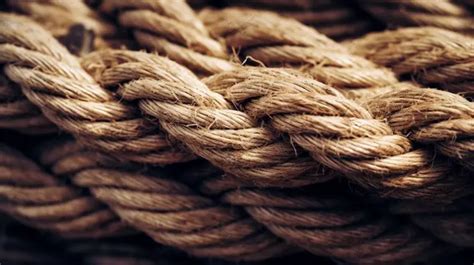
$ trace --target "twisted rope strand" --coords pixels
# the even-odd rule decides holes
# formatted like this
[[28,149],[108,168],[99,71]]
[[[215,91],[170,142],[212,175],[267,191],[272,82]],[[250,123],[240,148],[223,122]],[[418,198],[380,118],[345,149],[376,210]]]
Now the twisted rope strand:
[[102,83],[107,86],[120,87],[117,91],[125,100],[137,100],[140,107],[145,113],[157,119],[160,124],[172,137],[181,141],[196,154],[203,157],[227,172],[240,178],[245,181],[257,182],[261,185],[298,186],[326,180],[329,176],[318,170],[318,164],[313,162],[307,155],[298,156],[299,151],[274,133],[257,123],[246,114],[236,109],[220,95],[211,91],[187,69],[165,58],[146,53],[116,50],[95,52],[84,58],[83,67],[89,71]]
[[222,45],[218,42],[210,38],[204,26],[184,0],[140,0],[136,1],[104,0],[100,8],[103,12],[110,13],[114,11],[118,11],[118,18],[120,25],[133,29],[134,34],[136,41],[146,48],[164,55],[177,62],[201,74],[207,75],[232,69],[236,66],[228,61],[226,52]]
[[291,190],[267,190],[251,188],[240,188],[238,182],[214,178],[203,182],[201,188],[206,194],[220,194],[223,201],[244,207],[251,216],[266,226],[275,234],[317,255],[331,256],[355,264],[395,264],[400,262],[407,263],[413,260],[426,258],[426,252],[435,249],[441,245],[415,227],[409,224],[396,224],[389,218],[372,213],[357,200],[351,199],[346,195],[323,189],[311,189],[295,191]]
[[1,210],[24,223],[39,229],[44,229],[61,235],[65,237],[100,237],[116,235],[125,232],[126,226],[113,213],[91,196],[81,194],[81,190],[66,184],[41,170],[35,163],[25,157],[17,151],[1,144],[0,151],[0,196],[2,200],[0,206]]
[[467,34],[474,34],[474,19],[471,12],[468,7],[468,1],[446,0],[431,1],[419,0],[405,0],[401,1],[397,0],[384,1],[372,0],[357,0],[360,6],[376,18],[392,27],[397,26],[432,26],[460,32]]
[[157,242],[182,249],[195,256],[216,257],[234,260],[258,260],[280,255],[290,250],[290,248],[236,208],[225,207],[191,190],[185,185],[173,180],[162,177],[164,174],[158,171],[154,173],[141,173],[133,168],[127,169],[117,165],[116,161],[112,160],[108,156],[94,154],[69,141],[46,144],[42,152],[43,159],[51,162],[51,168],[55,174],[70,176],[75,184],[90,189],[95,197],[109,205],[123,220],[139,230],[145,232]]
[[125,154],[123,159],[150,163],[163,164],[186,161],[193,158],[189,153],[172,148],[163,135],[157,132],[157,128],[138,114],[134,107],[115,98],[113,94],[101,87],[81,68],[77,59],[68,53],[48,32],[32,21],[24,17],[2,13],[0,17],[0,62],[5,64],[4,71],[10,80],[21,85],[23,93],[30,101],[41,109],[45,116],[63,130],[73,134],[85,144],[93,148],[95,147],[119,155]]

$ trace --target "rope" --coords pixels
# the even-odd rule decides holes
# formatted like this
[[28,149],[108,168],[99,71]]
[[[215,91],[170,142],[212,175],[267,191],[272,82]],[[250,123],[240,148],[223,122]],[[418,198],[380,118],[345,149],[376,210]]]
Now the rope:
[[111,211],[106,208],[93,197],[88,195],[82,194],[80,189],[64,183],[60,180],[44,172],[33,162],[17,151],[2,144],[0,148],[0,196],[3,200],[0,204],[0,210],[7,213],[16,219],[35,228],[42,229],[56,233],[66,237],[101,237],[119,234],[125,232],[125,225]]
[[414,0],[393,1],[363,0],[357,0],[360,6],[376,18],[384,22],[389,26],[393,27],[402,26],[430,26],[437,27],[464,33],[469,35],[474,33],[473,19],[469,6],[472,6],[472,2],[469,3],[470,0],[440,0],[436,1]]
[[75,143],[70,141],[48,143],[44,145],[41,153],[44,160],[50,161],[50,168],[57,175],[70,177],[76,185],[89,189],[96,198],[104,202],[127,223],[137,229],[144,232],[156,241],[162,244],[175,247],[197,256],[216,257],[233,260],[258,260],[281,255],[291,250],[283,241],[275,237],[237,208],[227,207],[197,193],[185,185],[166,177],[164,173],[157,170],[146,171],[129,169],[119,166],[117,162],[104,155],[94,155],[90,151],[86,151]]
[[21,86],[24,95],[34,104],[40,108],[45,116],[63,130],[73,134],[88,146],[117,154],[128,160],[162,164],[179,162],[191,159],[190,155],[182,151],[171,148],[168,142],[151,122],[140,116],[133,107],[115,98],[113,94],[100,86],[80,66],[78,61],[46,31],[34,22],[24,17],[2,13],[0,24],[0,37],[1,41],[0,50],[0,62],[5,64],[4,73],[11,80]]

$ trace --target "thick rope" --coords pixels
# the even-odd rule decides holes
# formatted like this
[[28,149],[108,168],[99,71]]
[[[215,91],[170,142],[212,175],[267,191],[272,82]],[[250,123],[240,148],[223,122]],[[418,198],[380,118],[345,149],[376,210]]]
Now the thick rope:
[[14,130],[26,134],[46,134],[57,131],[54,125],[42,115],[40,110],[23,96],[19,87],[2,74],[0,74],[0,128]]
[[66,184],[61,180],[46,173],[30,160],[17,151],[2,144],[0,151],[0,196],[3,200],[0,204],[0,210],[12,216],[18,220],[33,227],[53,232],[66,237],[100,237],[116,235],[125,232],[126,226],[107,208],[92,196],[85,194],[79,188]]
[[360,36],[377,28],[377,23],[368,16],[346,1],[322,0],[315,1],[307,0],[302,1],[286,0],[275,1],[273,0],[226,0],[225,3],[229,5],[246,6],[254,8],[270,10],[277,12],[281,15],[295,19],[307,25],[315,27],[321,33],[333,39],[340,40]]
[[[76,54],[81,54],[89,51],[80,49],[85,47],[80,47],[81,40],[74,36],[68,36],[72,27],[80,25],[94,33],[95,38],[91,40],[95,49],[103,48],[109,46],[106,40],[114,37],[117,33],[117,29],[111,24],[102,19],[81,0],[68,1],[46,0],[8,0],[8,5],[14,10],[27,15],[41,25],[59,39],[63,39],[63,42],[68,49]],[[86,47],[90,49],[91,47]]]
[[434,1],[418,0],[405,0],[401,1],[397,0],[384,1],[374,0],[357,0],[360,6],[376,18],[384,22],[390,27],[407,26],[430,26],[437,27],[472,35],[474,32],[474,18],[469,7],[472,3],[468,4],[470,0],[438,0]]
[[108,13],[118,10],[118,20],[120,25],[133,29],[134,35],[138,43],[150,50],[160,53],[198,73],[207,75],[232,69],[236,66],[228,61],[224,47],[218,42],[210,38],[204,26],[184,0],[139,0],[135,1],[105,0],[101,6],[101,11]]
[[346,46],[355,54],[361,55],[378,64],[389,68],[402,77],[407,76],[423,85],[434,86],[455,93],[461,93],[467,97],[474,96],[473,80],[472,75],[474,72],[473,68],[474,60],[474,38],[443,29],[427,27],[420,27],[418,28],[405,28],[397,30],[369,34],[365,36],[347,43]]
[[193,191],[185,185],[164,176],[163,172],[151,170],[147,172],[131,168],[127,170],[119,166],[117,162],[103,155],[95,156],[89,151],[83,149],[75,143],[70,141],[52,143],[44,146],[42,154],[44,159],[51,161],[51,170],[58,175],[71,177],[75,184],[89,189],[95,197],[109,205],[125,222],[137,229],[144,232],[158,242],[168,246],[176,247],[196,256],[211,257],[216,257],[233,260],[258,260],[281,255],[290,250],[286,244],[267,231],[260,225],[244,214],[237,208],[226,207]]
[[49,33],[32,21],[24,17],[2,13],[0,17],[0,62],[6,64],[4,68],[5,75],[11,80],[21,86],[24,95],[34,104],[40,107],[45,116],[63,130],[73,134],[85,144],[93,148],[97,148],[117,155],[126,160],[136,161],[159,164],[165,164],[186,161],[192,158],[189,153],[174,149],[152,123],[139,115],[134,107],[122,101],[96,83],[80,66],[76,58],[69,54]]
[[430,255],[434,255],[444,248],[441,244],[437,242],[412,225],[396,222],[393,217],[381,216],[371,211],[369,207],[357,199],[353,199],[348,195],[332,189],[323,185],[316,189],[288,190],[268,190],[249,188],[239,188],[239,183],[223,179],[214,178],[204,182],[200,188],[205,192],[211,194],[220,194],[222,200],[233,205],[243,206],[252,217],[266,226],[275,234],[317,255],[331,256],[353,264],[389,264],[406,263],[418,259],[425,259]]
[[379,91],[392,90],[392,87],[384,88],[398,83],[393,73],[386,69],[377,66],[364,58],[351,54],[346,48],[314,30],[294,20],[279,16],[274,13],[247,9],[229,8],[221,10],[202,10],[200,16],[213,36],[224,39],[229,50],[239,51],[239,56],[245,61],[255,61],[266,66],[293,66],[311,75],[317,80],[334,87],[348,91],[352,90],[361,97],[372,91]]
[[[217,166],[245,181],[256,182],[262,185],[297,186],[324,181],[330,176],[318,170],[318,164],[305,154],[298,156],[301,151],[295,148],[273,132],[262,126],[245,113],[238,110],[222,96],[212,91],[187,69],[163,57],[145,53],[115,50],[92,53],[84,58],[83,65],[98,81],[109,87],[120,87],[117,91],[125,100],[131,101],[136,100],[143,111],[152,117],[158,118],[161,125],[172,137],[181,141],[196,154],[210,161]],[[315,82],[315,89],[325,89],[324,85]],[[309,84],[301,89],[312,89]],[[313,80],[307,80],[311,84]]]

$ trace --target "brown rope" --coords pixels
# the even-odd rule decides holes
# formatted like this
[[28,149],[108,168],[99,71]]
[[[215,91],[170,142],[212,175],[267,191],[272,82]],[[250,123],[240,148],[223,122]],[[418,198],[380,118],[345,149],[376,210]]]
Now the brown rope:
[[412,225],[393,222],[393,217],[381,216],[371,211],[367,205],[361,204],[360,200],[352,198],[348,195],[324,186],[299,190],[267,190],[251,188],[240,188],[238,183],[224,179],[213,178],[204,182],[201,187],[204,192],[212,194],[220,194],[222,200],[233,205],[243,206],[253,218],[267,227],[276,235],[317,255],[331,256],[355,264],[389,264],[406,263],[418,259],[425,259],[430,255],[434,255],[444,248],[437,242]]
[[[68,36],[72,27],[79,25],[83,26],[87,30],[92,31],[96,37],[93,40],[95,49],[103,48],[109,46],[107,39],[117,36],[117,29],[111,24],[102,19],[81,0],[69,1],[45,0],[8,0],[8,5],[13,9],[27,15],[50,32],[58,39],[73,38],[75,37]],[[65,44],[68,49],[76,54],[80,54],[88,52],[87,50],[82,50],[75,46],[82,40],[75,38],[73,42],[66,42]]]
[[452,244],[459,246],[472,248],[474,245],[474,236],[472,232],[474,228],[474,210],[472,206],[472,197],[468,198],[464,198],[449,205],[440,205],[432,203],[422,202],[402,201],[394,203],[390,208],[392,212],[399,214],[408,214],[414,223],[425,229],[441,239]]
[[90,189],[94,196],[107,204],[126,222],[135,228],[146,233],[155,240],[165,245],[176,247],[186,251],[196,256],[215,257],[234,260],[258,260],[281,255],[291,250],[286,244],[268,232],[260,225],[244,214],[237,208],[226,207],[193,191],[185,185],[165,177],[161,171],[149,171],[149,173],[117,167],[118,163],[103,155],[95,156],[71,141],[64,141],[44,145],[42,154],[43,158],[51,162],[51,169],[56,174],[70,176],[75,184]]
[[189,160],[193,157],[185,152],[171,148],[164,136],[158,132],[156,127],[137,113],[134,107],[115,98],[113,94],[101,87],[81,68],[77,59],[72,56],[47,32],[34,22],[24,17],[2,13],[0,17],[0,62],[6,64],[4,71],[8,78],[22,87],[23,94],[34,104],[40,107],[45,116],[63,130],[71,133],[83,141],[86,145],[116,154],[128,160],[160,164],[172,163]]
[[163,1],[151,0],[126,1],[116,0],[104,0],[100,8],[101,10],[107,13],[118,11],[118,18],[120,25],[134,29],[135,40],[143,46],[151,50],[167,56],[171,59],[199,73],[207,75],[232,69],[236,66],[229,62],[225,50],[220,43],[210,38],[201,21],[197,18],[192,9],[188,6],[184,0]]
[[26,134],[46,134],[57,131],[56,130],[55,126],[41,114],[40,110],[33,104],[26,99],[21,93],[21,89],[2,74],[0,74],[0,128],[14,130]]
[[419,25],[417,26],[430,26],[443,28],[468,34],[474,34],[474,18],[469,8],[469,0],[439,0],[435,1],[415,0],[392,0],[388,1],[370,0],[357,0],[360,6],[366,10],[377,19],[384,22],[390,27]]
[[346,1],[332,0],[321,0],[315,1],[307,0],[303,1],[285,0],[278,1],[268,0],[227,0],[226,3],[233,6],[245,6],[260,9],[270,10],[284,16],[295,19],[307,25],[315,27],[321,33],[333,39],[340,40],[360,36],[375,29],[377,25],[370,17],[363,14],[356,6],[352,5]]
[[472,66],[474,59],[474,39],[454,32],[436,28],[426,27],[421,27],[417,28],[405,28],[397,30],[377,33],[372,33],[360,38],[347,43],[347,47],[355,54],[361,55],[378,64],[392,69],[399,76],[409,75],[411,78],[424,85],[433,86],[456,93],[461,93],[467,97],[474,96],[473,82],[472,73],[473,73]]
[[0,148],[0,196],[3,200],[0,204],[0,210],[33,227],[50,231],[66,237],[101,237],[119,234],[125,232],[125,225],[109,210],[91,196],[81,194],[81,190],[66,184],[41,170],[36,164],[15,150],[3,145]]

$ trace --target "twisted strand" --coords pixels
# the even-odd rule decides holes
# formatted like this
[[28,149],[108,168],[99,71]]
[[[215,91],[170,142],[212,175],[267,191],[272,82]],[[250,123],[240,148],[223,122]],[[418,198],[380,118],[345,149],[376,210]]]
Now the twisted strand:
[[474,39],[454,32],[442,29],[429,27],[420,27],[418,28],[405,28],[396,30],[377,33],[372,33],[358,39],[349,42],[345,45],[355,54],[361,55],[378,64],[392,69],[397,75],[401,76],[408,75],[421,84],[430,86],[434,86],[455,93],[460,93],[467,97],[473,96],[474,94],[472,73],[473,74],[472,66],[474,61]]
[[[261,185],[298,186],[327,180],[330,176],[319,170],[319,165],[304,154],[300,155],[301,150],[297,149],[273,132],[257,123],[245,113],[238,110],[220,95],[210,90],[188,70],[165,58],[150,54],[137,52],[116,50],[95,52],[84,58],[82,66],[106,86],[119,87],[117,92],[126,100],[136,100],[143,112],[157,119],[160,124],[172,137],[185,143],[190,150],[231,174],[245,181],[256,182]],[[304,89],[314,89],[307,85]]]
[[405,0],[401,1],[397,0],[384,1],[372,0],[357,0],[360,6],[376,18],[390,26],[432,26],[460,32],[467,34],[474,34],[474,19],[467,5],[463,3],[469,1],[445,0],[432,1],[418,0]]
[[[8,5],[13,9],[27,15],[41,25],[59,39],[65,39],[73,26],[79,25],[83,26],[86,30],[90,30],[95,33],[94,45],[96,49],[109,46],[105,39],[109,39],[113,37],[117,34],[117,29],[111,24],[102,19],[81,0],[71,1],[43,0],[32,0],[24,1],[8,0]],[[82,51],[80,47],[76,47],[77,43],[65,43],[69,50],[77,54],[88,51]]]
[[193,158],[189,153],[172,148],[165,138],[151,122],[140,116],[134,107],[115,98],[113,94],[100,86],[81,68],[77,59],[71,55],[47,32],[32,21],[24,17],[8,14],[0,14],[0,62],[6,64],[4,68],[5,75],[11,80],[21,86],[23,93],[31,102],[39,107],[45,116],[63,130],[74,135],[87,146],[110,152],[120,157],[123,149],[127,151],[122,159],[149,163],[164,164],[186,161]]
[[41,114],[39,109],[25,98],[21,93],[21,89],[17,87],[2,74],[0,74],[0,128],[5,129],[11,129],[26,134],[47,134],[56,131],[55,126]]
[[118,18],[120,25],[134,29],[133,30],[136,41],[146,48],[164,55],[177,62],[201,74],[207,75],[232,69],[236,66],[228,61],[226,52],[220,43],[210,38],[204,26],[184,0],[141,0],[135,1],[105,0],[100,7],[102,11],[109,13],[114,11],[118,11]]
[[201,12],[200,16],[213,36],[224,39],[228,49],[240,51],[240,58],[250,58],[267,66],[290,66],[297,67],[311,75],[317,80],[340,89],[365,92],[370,91],[376,91],[382,87],[389,86],[397,83],[395,76],[389,70],[379,67],[363,58],[349,53],[346,48],[314,30],[296,21],[279,16],[274,13],[247,9],[227,8],[219,11],[206,9]]
[[415,90],[403,89],[405,90],[396,91],[368,98],[366,105],[369,110],[377,116],[384,117],[388,122],[391,128],[398,132],[409,136],[411,140],[425,144],[430,143],[434,143],[439,152],[464,165],[473,172],[474,168],[474,103],[468,101],[462,97],[448,92],[431,89],[419,89]]
[[233,6],[248,6],[254,8],[270,10],[277,12],[283,16],[295,19],[307,25],[315,27],[321,33],[333,39],[345,39],[360,36],[376,28],[376,23],[369,17],[364,15],[360,10],[344,1],[313,1],[309,0],[303,1],[284,0],[280,1],[264,0],[246,0],[242,1],[232,0],[225,1]]
[[95,156],[74,143],[65,141],[48,145],[43,148],[43,160],[54,161],[51,165],[52,171],[59,175],[69,175],[75,184],[90,189],[94,196],[108,205],[126,222],[137,229],[146,233],[155,240],[165,245],[176,247],[196,256],[213,257],[235,260],[258,260],[280,255],[291,250],[285,243],[278,239],[236,208],[225,207],[191,190],[185,185],[173,180],[162,178],[164,174],[157,171],[153,173],[141,173],[135,169],[125,169],[121,167],[117,167],[117,163],[104,155]]
[[0,196],[2,200],[0,204],[0,210],[33,227],[50,231],[66,237],[101,237],[115,235],[125,232],[126,226],[113,213],[92,197],[82,193],[80,189],[66,184],[41,170],[37,165],[18,152],[6,146],[2,145],[0,149]]
[[222,200],[233,205],[243,206],[250,215],[269,229],[276,235],[317,255],[331,256],[355,264],[387,264],[408,263],[413,260],[426,258],[428,250],[434,256],[438,247],[445,248],[437,242],[410,224],[396,224],[389,218],[375,214],[357,200],[351,199],[346,195],[338,193],[326,188],[301,190],[296,192],[291,190],[280,191],[249,188],[239,188],[239,183],[231,180],[214,178],[203,182],[201,188],[205,193],[220,194]]

